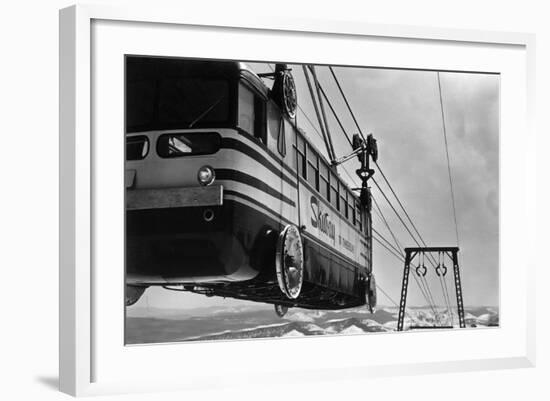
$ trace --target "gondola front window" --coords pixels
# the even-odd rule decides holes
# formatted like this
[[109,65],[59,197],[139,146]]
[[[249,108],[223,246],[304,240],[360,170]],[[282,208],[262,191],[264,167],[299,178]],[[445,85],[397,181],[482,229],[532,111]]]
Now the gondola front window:
[[149,141],[147,137],[143,135],[136,136],[131,136],[126,139],[126,160],[140,160],[144,159],[147,155],[149,150]]
[[140,132],[152,130],[197,128],[220,128],[234,125],[233,121],[231,79],[223,72],[213,72],[201,68],[202,64],[183,60],[169,60],[130,58],[127,63],[126,106],[126,132]]
[[160,157],[169,158],[198,155],[203,155],[212,154],[218,151],[221,145],[221,138],[218,133],[208,132],[184,132],[186,133],[166,134],[160,136],[157,143],[157,151]]
[[229,124],[230,117],[229,106],[229,84],[223,79],[211,79],[189,78],[182,77],[132,82],[128,84],[127,127],[128,132],[157,129],[208,127],[217,127]]

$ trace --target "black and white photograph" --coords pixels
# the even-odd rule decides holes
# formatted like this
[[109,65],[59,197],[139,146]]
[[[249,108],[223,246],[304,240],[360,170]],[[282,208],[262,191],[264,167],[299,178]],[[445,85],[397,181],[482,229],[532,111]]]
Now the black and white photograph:
[[362,66],[297,64],[280,61],[215,60],[126,54],[124,63],[125,95],[125,345],[332,335],[364,335],[389,332],[493,328],[499,326],[499,196],[500,74],[471,71],[416,70]]
[[545,256],[550,218],[548,107],[550,103],[550,27],[543,3],[463,0],[452,5],[433,0],[380,2],[343,0],[338,2],[237,0],[227,1],[136,0],[3,2],[3,106],[2,203],[2,399],[48,401],[95,396],[106,401],[194,400],[207,401],[356,400],[547,400],[550,359],[547,285],[550,275]]

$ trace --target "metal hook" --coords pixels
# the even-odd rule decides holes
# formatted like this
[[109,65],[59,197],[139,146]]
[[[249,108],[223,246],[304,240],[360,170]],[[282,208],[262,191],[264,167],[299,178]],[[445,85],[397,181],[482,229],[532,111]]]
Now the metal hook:
[[443,262],[441,262],[441,252],[438,252],[438,265],[436,268],[436,274],[439,276],[445,276],[447,273],[447,268],[445,265],[445,258],[443,254]]
[[423,254],[421,251],[418,255],[418,264],[415,270],[417,275],[422,277],[426,275],[426,266],[425,268],[422,258],[423,260]]
[[426,266],[422,263],[419,262],[419,263],[415,270],[416,270],[416,274],[423,277],[426,275],[427,271],[427,270]]

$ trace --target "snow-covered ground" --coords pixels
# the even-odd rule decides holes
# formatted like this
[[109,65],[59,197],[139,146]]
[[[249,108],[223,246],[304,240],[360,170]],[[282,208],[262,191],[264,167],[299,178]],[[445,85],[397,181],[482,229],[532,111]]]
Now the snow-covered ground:
[[[251,338],[290,337],[320,335],[347,335],[377,332],[389,332],[397,330],[398,308],[382,307],[372,314],[364,308],[348,309],[336,311],[314,311],[302,309],[290,309],[283,318],[278,318],[272,310],[264,306],[259,308],[237,308],[230,310],[212,310],[207,313],[203,311],[194,315],[188,311],[183,314],[173,310],[162,313],[150,310],[141,314],[135,310],[127,318],[126,341],[130,344],[187,341],[240,339]],[[459,327],[457,311],[449,311],[443,308],[413,308],[408,308],[404,321],[404,329],[408,330],[421,327],[448,326]],[[479,327],[498,326],[499,322],[498,308],[490,307],[466,307],[465,312],[466,327]]]

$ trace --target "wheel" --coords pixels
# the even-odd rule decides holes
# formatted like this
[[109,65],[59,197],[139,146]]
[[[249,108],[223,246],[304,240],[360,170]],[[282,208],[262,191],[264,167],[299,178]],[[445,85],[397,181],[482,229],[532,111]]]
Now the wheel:
[[126,285],[125,298],[126,306],[130,306],[133,305],[140,299],[147,287],[128,285]]
[[297,102],[297,95],[295,83],[292,75],[287,71],[285,71],[283,77],[283,98],[284,110],[288,117],[292,119],[296,116]]
[[289,308],[286,306],[275,304],[274,306],[275,312],[277,315],[277,316],[281,318],[285,316],[288,311]]
[[377,303],[377,294],[376,283],[375,279],[374,274],[371,273],[367,278],[365,284],[365,298],[366,304],[370,312],[374,314]]
[[299,229],[293,225],[287,225],[278,237],[276,253],[276,272],[278,284],[281,291],[290,299],[297,299],[300,294],[303,282],[304,271],[303,252],[303,246]]

